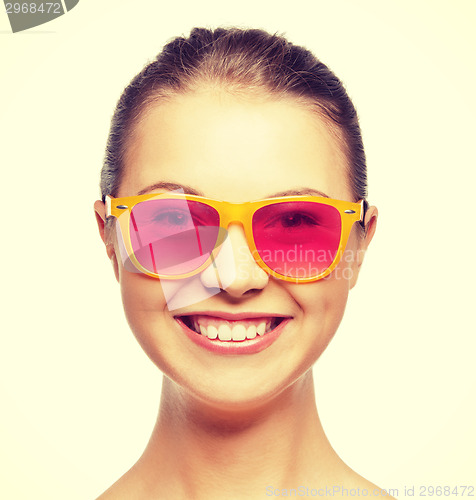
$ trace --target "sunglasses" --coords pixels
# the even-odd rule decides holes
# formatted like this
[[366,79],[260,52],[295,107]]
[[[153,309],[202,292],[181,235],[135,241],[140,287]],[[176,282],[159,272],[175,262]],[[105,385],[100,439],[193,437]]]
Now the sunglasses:
[[188,278],[199,273],[213,263],[227,237],[227,228],[232,223],[239,223],[243,228],[250,252],[258,265],[269,274],[276,278],[295,283],[305,283],[319,280],[329,275],[338,264],[344,252],[354,222],[363,223],[366,201],[351,202],[313,196],[294,196],[280,197],[242,203],[233,203],[180,193],[168,192],[118,198],[106,196],[106,215],[118,219],[127,256],[138,271],[154,278],[173,279]]

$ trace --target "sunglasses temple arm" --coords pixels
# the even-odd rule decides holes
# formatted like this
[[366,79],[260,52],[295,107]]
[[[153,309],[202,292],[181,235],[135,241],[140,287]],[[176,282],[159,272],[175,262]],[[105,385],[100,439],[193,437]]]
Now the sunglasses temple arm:
[[106,218],[110,217],[111,215],[111,197],[107,195],[104,201],[106,210],[105,212]]
[[360,223],[361,227],[365,230],[365,218],[369,205],[367,201],[367,200],[364,199],[363,202],[362,219],[361,217]]

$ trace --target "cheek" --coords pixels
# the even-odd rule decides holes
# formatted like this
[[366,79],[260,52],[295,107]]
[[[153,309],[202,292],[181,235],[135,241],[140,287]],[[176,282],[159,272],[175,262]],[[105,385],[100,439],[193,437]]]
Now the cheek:
[[[353,242],[348,242],[352,244],[347,246],[342,258],[338,265],[331,274],[320,282],[316,283],[316,286],[322,285],[318,291],[316,300],[308,306],[310,311],[318,311],[324,320],[324,327],[321,332],[323,337],[321,341],[323,351],[335,334],[343,317],[347,303],[350,291],[357,275],[356,262],[356,247]],[[311,317],[314,312],[310,312]]]
[[210,291],[204,288],[198,276],[189,279],[177,280],[160,280],[135,272],[126,271],[122,268],[120,272],[120,280],[122,300],[126,318],[131,329],[138,342],[149,357],[158,367],[164,370],[166,361],[167,353],[175,353],[181,347],[176,345],[176,341],[170,333],[173,313],[179,308],[199,303],[216,293],[216,290]]
[[349,280],[339,277],[339,273],[332,273],[331,276],[318,282],[305,285],[293,285],[294,289],[292,293],[295,299],[301,306],[303,318],[303,329],[302,334],[309,348],[309,360],[312,364],[317,360],[334,336],[343,317],[348,298],[349,290]]
[[157,338],[162,330],[161,325],[166,307],[166,301],[159,281],[137,273],[122,272],[120,282],[122,300],[127,321],[133,333],[144,350],[151,357],[152,351],[157,343]]

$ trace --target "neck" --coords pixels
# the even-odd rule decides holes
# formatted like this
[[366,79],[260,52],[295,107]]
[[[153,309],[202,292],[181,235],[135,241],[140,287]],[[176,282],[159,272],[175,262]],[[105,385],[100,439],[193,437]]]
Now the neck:
[[302,486],[315,487],[317,483],[327,484],[344,465],[331,447],[324,433],[316,409],[312,372],[310,369],[303,377],[270,402],[251,408],[234,410],[212,407],[181,391],[176,384],[164,377],[161,402],[157,422],[147,448],[135,468],[150,492],[151,497],[159,491],[168,498],[262,498],[269,488],[278,489]]

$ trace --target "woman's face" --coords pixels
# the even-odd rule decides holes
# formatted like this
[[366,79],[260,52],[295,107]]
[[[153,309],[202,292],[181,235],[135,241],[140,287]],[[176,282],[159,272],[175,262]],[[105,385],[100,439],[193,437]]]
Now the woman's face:
[[[133,332],[152,361],[185,391],[214,406],[239,408],[262,403],[277,395],[307,372],[331,340],[342,318],[350,289],[355,284],[361,255],[369,240],[362,240],[355,225],[347,244],[346,257],[327,279],[305,284],[294,284],[268,276],[253,260],[240,225],[228,227],[231,252],[217,259],[217,271],[220,276],[232,276],[225,289],[212,291],[214,271],[208,268],[192,280],[194,290],[202,289],[205,293],[186,298],[179,309],[169,309],[171,297],[187,297],[188,285],[181,287],[180,281],[165,282],[123,269],[117,246],[110,252],[115,265],[127,318]],[[336,199],[353,201],[346,179],[345,163],[336,139],[328,130],[327,125],[314,114],[291,100],[278,101],[237,98],[216,90],[176,97],[151,109],[138,127],[127,155],[125,171],[118,197],[133,196],[160,182],[191,188],[205,197],[232,202],[242,202],[268,198],[278,193],[314,190]],[[286,317],[275,340],[265,347],[252,352],[224,353],[208,349],[190,339],[178,317],[192,314],[199,319],[205,312],[218,326],[225,316],[238,314],[246,327],[256,317]],[[351,262],[348,256],[359,256]]]

